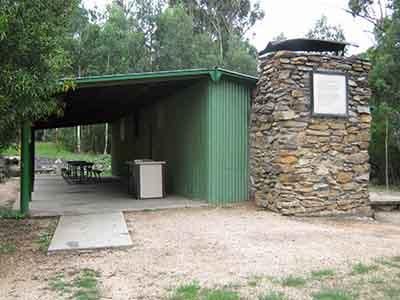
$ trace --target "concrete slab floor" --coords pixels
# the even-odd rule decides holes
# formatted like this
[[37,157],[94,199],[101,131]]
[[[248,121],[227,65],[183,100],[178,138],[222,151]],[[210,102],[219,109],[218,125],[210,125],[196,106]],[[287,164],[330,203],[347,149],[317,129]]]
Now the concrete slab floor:
[[[87,184],[68,184],[62,177],[53,175],[36,176],[35,183],[35,187],[30,204],[30,214],[34,217],[40,217],[91,214],[99,214],[104,213],[137,211],[176,208],[205,207],[209,205],[203,201],[192,200],[179,196],[170,195],[163,199],[158,199],[138,200],[128,193],[127,189],[127,185],[118,180],[110,178],[106,178],[103,183]],[[19,209],[19,200],[14,203],[14,209]]]
[[49,247],[48,254],[57,251],[94,249],[116,247],[124,247],[132,245],[132,241],[128,231],[126,223],[123,215],[120,211],[119,213],[98,214],[74,216],[61,216],[57,227]]

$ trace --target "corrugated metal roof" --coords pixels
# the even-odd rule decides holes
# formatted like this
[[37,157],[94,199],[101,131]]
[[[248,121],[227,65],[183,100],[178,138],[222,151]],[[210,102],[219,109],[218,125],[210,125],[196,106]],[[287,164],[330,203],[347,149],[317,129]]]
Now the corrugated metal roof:
[[212,69],[197,69],[177,70],[153,72],[138,73],[120,74],[109,75],[93,76],[73,78],[66,78],[62,80],[73,80],[79,88],[98,86],[103,86],[127,84],[134,82],[139,82],[141,83],[185,79],[192,79],[199,77],[209,76],[212,80],[217,81],[222,77],[255,83],[258,78],[253,76],[240,73],[220,68],[214,68]]

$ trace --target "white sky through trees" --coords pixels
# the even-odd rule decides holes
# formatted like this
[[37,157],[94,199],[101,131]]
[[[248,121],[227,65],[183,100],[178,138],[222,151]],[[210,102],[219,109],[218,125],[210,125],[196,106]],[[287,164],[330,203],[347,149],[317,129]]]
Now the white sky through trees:
[[[323,14],[327,16],[329,23],[335,25],[341,25],[344,31],[347,41],[353,44],[359,45],[359,48],[351,47],[349,53],[352,54],[362,52],[373,45],[372,26],[367,22],[359,18],[354,18],[343,9],[347,8],[348,0],[258,0],[265,12],[265,18],[254,26],[247,34],[251,42],[259,51],[263,49],[272,38],[283,32],[287,38],[304,37],[307,32],[313,27],[315,23]],[[83,0],[85,7],[90,9],[96,6],[103,11],[107,4],[111,3],[111,0]]]

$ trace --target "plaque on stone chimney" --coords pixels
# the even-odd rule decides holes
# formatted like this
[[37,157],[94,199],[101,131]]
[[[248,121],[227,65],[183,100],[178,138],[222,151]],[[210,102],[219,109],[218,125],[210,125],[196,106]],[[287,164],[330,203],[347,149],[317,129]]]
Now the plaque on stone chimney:
[[316,116],[348,117],[348,90],[347,88],[348,82],[346,74],[333,72],[314,71],[312,74],[311,92],[312,96],[312,114]]

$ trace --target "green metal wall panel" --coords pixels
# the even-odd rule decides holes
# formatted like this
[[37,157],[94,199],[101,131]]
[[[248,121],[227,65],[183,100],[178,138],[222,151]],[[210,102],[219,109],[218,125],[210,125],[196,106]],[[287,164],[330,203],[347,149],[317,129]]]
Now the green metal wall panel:
[[173,193],[199,199],[207,199],[208,185],[207,176],[208,172],[207,133],[207,81],[203,81],[158,103],[153,112],[153,130],[154,134],[153,141],[153,159],[167,161],[167,190]]
[[[208,92],[207,88],[208,80],[203,80],[177,93],[141,110],[125,118],[125,139],[121,142],[121,120],[112,123],[112,166],[113,174],[119,176],[126,175],[125,161],[142,158],[146,158],[167,161],[167,193],[207,200],[208,195],[208,160],[207,145],[208,141],[207,102]],[[140,126],[136,131],[135,125]]]
[[112,124],[112,157],[113,175],[124,176],[126,171],[124,161],[142,158],[148,158],[156,160],[163,160],[167,162],[167,192],[192,198],[206,200],[217,205],[248,200],[248,114],[250,102],[251,88],[241,83],[222,79],[217,81],[206,79],[136,112],[125,118],[125,139],[121,141],[121,120]]
[[209,179],[209,202],[217,204],[223,204],[248,200],[248,113],[250,104],[251,88],[245,85],[233,81],[223,80],[210,83],[209,90],[209,136],[210,140],[209,145],[210,160]]

